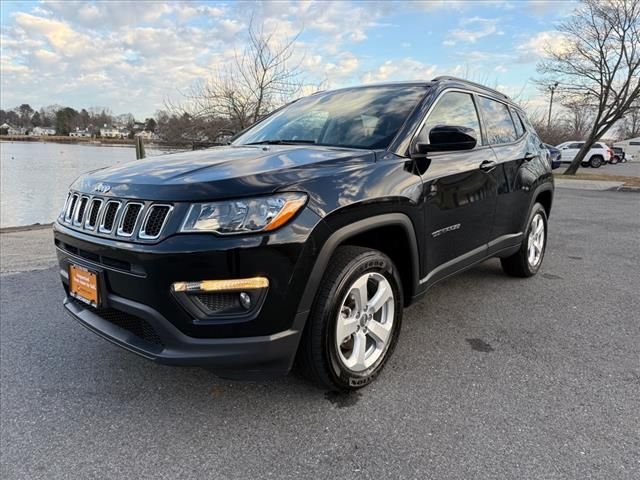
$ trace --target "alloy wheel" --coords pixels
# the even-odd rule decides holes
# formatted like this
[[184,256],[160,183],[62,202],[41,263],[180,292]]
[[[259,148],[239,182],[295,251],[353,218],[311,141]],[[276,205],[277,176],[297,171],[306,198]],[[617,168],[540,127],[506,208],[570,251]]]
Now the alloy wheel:
[[532,220],[528,238],[528,244],[527,257],[530,266],[534,268],[538,266],[541,261],[544,249],[545,237],[545,225],[544,220],[541,214],[537,213]]
[[384,275],[372,271],[359,277],[351,286],[342,301],[336,324],[336,331],[335,340],[339,359],[345,367],[354,372],[362,372],[373,366],[385,353],[392,336],[394,316],[394,294],[390,283]]

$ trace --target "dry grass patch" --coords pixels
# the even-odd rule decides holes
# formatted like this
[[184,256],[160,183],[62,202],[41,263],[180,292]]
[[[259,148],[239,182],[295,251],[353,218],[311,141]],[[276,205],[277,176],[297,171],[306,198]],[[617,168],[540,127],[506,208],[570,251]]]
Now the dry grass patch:
[[605,181],[609,181],[624,182],[624,186],[631,187],[640,187],[640,177],[620,175],[600,174],[592,174],[578,173],[574,175],[553,174],[556,178],[566,180],[582,180]]

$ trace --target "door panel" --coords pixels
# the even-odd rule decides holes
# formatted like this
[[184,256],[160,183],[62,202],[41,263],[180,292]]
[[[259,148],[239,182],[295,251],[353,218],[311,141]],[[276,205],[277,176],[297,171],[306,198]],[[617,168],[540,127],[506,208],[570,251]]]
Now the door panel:
[[497,192],[497,169],[486,172],[479,168],[484,161],[497,161],[494,152],[489,148],[484,147],[464,152],[433,153],[431,162],[423,176],[425,199],[425,230],[426,240],[425,271],[431,272],[447,262],[475,250],[480,256],[484,255],[491,232]]
[[[525,136],[519,143],[492,147],[496,155],[499,164],[497,178],[498,183],[496,209],[493,227],[490,240],[496,239],[502,236],[519,233],[521,229],[523,212],[528,208],[529,191],[534,174],[528,168],[528,163],[525,159],[528,143]],[[531,152],[537,152],[537,148],[533,148]]]

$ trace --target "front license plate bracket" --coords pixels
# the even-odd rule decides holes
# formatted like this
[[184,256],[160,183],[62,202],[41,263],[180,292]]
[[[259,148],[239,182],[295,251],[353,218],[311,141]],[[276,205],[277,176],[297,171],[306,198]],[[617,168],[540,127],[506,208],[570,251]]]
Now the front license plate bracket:
[[72,297],[82,302],[97,308],[99,307],[101,298],[100,289],[99,272],[97,272],[77,264],[70,263],[68,267],[69,281],[69,292]]

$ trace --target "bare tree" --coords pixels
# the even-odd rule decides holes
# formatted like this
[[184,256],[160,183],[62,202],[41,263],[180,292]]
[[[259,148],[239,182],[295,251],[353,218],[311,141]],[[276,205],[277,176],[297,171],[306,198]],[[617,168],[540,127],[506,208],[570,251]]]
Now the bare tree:
[[585,143],[564,174],[574,175],[594,142],[599,139],[626,114],[635,100],[640,97],[640,0],[583,0],[572,17],[558,27],[565,41],[563,48],[547,49],[547,59],[538,64],[538,70],[559,83],[561,89],[580,97],[594,105],[595,109],[593,123],[585,139]]
[[251,22],[247,35],[247,45],[243,51],[235,52],[232,62],[215,70],[208,81],[200,83],[185,95],[186,102],[181,105],[167,105],[170,110],[177,114],[187,113],[193,119],[205,119],[209,121],[216,119],[227,119],[227,128],[241,131],[274,109],[299,95],[303,86],[299,64],[294,59],[295,47],[298,36],[282,41],[277,40],[275,34],[265,32],[263,27],[256,28]]
[[594,113],[595,109],[593,105],[589,101],[579,97],[572,96],[564,99],[561,103],[566,110],[564,117],[564,129],[566,133],[571,139],[580,140],[587,137],[593,124]]
[[550,123],[548,120],[548,112],[545,110],[539,109],[530,112],[528,116],[530,121],[541,140],[545,143],[552,145],[557,145],[574,137],[569,134],[567,129],[568,123],[566,118],[557,113],[554,114]]
[[619,136],[624,140],[631,138],[640,137],[640,100],[638,100],[629,110],[620,122]]

